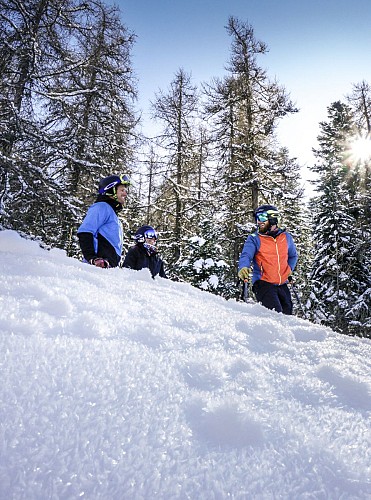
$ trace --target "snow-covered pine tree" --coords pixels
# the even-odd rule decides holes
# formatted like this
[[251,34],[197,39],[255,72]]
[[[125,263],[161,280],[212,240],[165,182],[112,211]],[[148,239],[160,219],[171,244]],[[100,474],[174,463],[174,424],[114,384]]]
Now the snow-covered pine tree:
[[[131,51],[134,41],[134,35],[122,24],[118,7],[105,5],[102,1],[89,1],[85,3],[86,12],[79,16],[80,28],[72,29],[69,37],[60,41],[56,51],[56,63],[53,76],[46,85],[46,100],[44,107],[51,132],[49,141],[55,157],[50,167],[71,198],[73,196],[82,202],[80,216],[84,215],[87,207],[96,196],[99,179],[112,174],[131,173],[135,135],[134,130],[136,122],[133,107],[136,91],[131,61]],[[68,235],[64,234],[69,219],[66,215],[60,242],[64,247],[69,244]],[[128,203],[135,199],[133,185]],[[73,230],[80,221],[71,221]]]
[[370,169],[366,164],[371,162],[371,156],[369,160],[359,161],[359,165],[354,168],[352,174],[348,180],[348,184],[350,192],[350,211],[354,216],[356,220],[356,224],[353,229],[352,236],[354,243],[351,257],[352,261],[352,285],[355,295],[355,301],[346,313],[346,317],[349,322],[349,332],[359,336],[363,336],[371,338],[371,231],[369,227],[369,221],[371,217],[371,180]]
[[200,221],[198,233],[188,238],[183,246],[183,250],[184,254],[177,267],[178,275],[191,284],[196,287],[209,292],[229,298],[235,295],[235,286],[227,281],[228,266],[223,257],[223,249],[220,243],[220,234],[219,225],[213,218],[207,217]]
[[76,202],[64,192],[63,187],[51,173],[51,157],[48,133],[55,132],[48,127],[48,120],[41,112],[41,100],[45,93],[45,85],[52,77],[55,60],[54,44],[67,37],[71,25],[79,26],[77,18],[87,7],[83,5],[70,9],[67,2],[62,6],[61,2],[56,0],[47,0],[15,2],[8,0],[0,0],[0,51],[1,55],[0,90],[0,209],[4,226],[38,236],[49,242],[57,240],[60,236],[60,229],[65,221],[61,213],[68,213],[71,218],[76,217],[78,209]]
[[349,322],[347,315],[364,289],[362,282],[363,260],[356,257],[356,250],[362,240],[359,230],[349,183],[349,165],[346,160],[347,156],[347,146],[355,134],[353,115],[350,107],[338,101],[332,104],[328,109],[328,121],[320,123],[321,133],[318,137],[319,148],[313,152],[319,161],[312,169],[317,174],[316,189],[318,195],[312,199],[310,204],[313,218],[313,232],[314,254],[311,276],[311,291],[307,306],[311,317],[314,321],[323,323],[342,333],[349,333]]
[[86,208],[81,202],[90,202],[95,193],[98,179],[114,170],[121,171],[131,153],[130,143],[135,122],[130,103],[135,94],[130,61],[130,53],[133,37],[122,25],[116,8],[107,6],[99,1],[44,0],[16,2],[8,0],[0,0],[1,15],[0,22],[0,51],[2,55],[0,78],[0,208],[5,226],[40,236],[46,242],[69,250],[74,232]]
[[366,81],[353,86],[353,93],[347,98],[354,111],[358,133],[356,139],[352,142],[348,156],[348,161],[351,168],[348,184],[350,190],[351,210],[357,221],[357,225],[354,229],[357,237],[357,243],[354,250],[353,257],[358,264],[358,273],[355,280],[358,285],[358,297],[346,315],[349,322],[349,331],[354,334],[371,338],[371,232],[370,228],[371,212],[371,87]]

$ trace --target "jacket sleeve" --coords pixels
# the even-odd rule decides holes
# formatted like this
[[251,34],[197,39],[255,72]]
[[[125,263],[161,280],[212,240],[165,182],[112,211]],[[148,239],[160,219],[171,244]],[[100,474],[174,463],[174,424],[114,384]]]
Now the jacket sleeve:
[[260,243],[259,237],[254,234],[250,234],[247,238],[240,256],[238,270],[240,270],[244,267],[250,267],[254,256],[257,250]]
[[96,251],[95,249],[97,244],[96,239],[100,226],[107,220],[107,212],[104,205],[101,203],[95,203],[90,206],[87,213],[77,231],[77,235],[79,240],[81,250],[85,259],[89,262],[92,259],[97,257]]
[[89,262],[94,258],[98,257],[97,256],[95,252],[94,245],[94,237],[92,233],[88,232],[81,232],[77,234],[79,241],[80,247],[83,255],[85,259]]
[[292,237],[291,234],[287,233],[288,253],[288,264],[293,272],[294,268],[295,269],[298,259],[298,255],[296,247]]
[[137,263],[138,265],[138,255],[137,250],[135,246],[134,246],[130,248],[126,254],[124,259],[123,266],[125,268],[129,268],[134,270],[138,270]]
[[161,261],[161,265],[159,275],[161,277],[167,279],[166,272],[165,274],[164,264],[162,260]]

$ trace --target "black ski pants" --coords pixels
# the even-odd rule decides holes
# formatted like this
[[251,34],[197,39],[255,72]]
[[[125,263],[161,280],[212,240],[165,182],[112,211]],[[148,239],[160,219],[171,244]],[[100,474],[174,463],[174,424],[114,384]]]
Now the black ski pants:
[[287,315],[291,315],[293,307],[291,298],[291,294],[287,284],[279,285],[275,285],[271,283],[261,280],[259,280],[254,283],[253,287],[253,291],[256,297],[257,301],[267,308],[281,312]]

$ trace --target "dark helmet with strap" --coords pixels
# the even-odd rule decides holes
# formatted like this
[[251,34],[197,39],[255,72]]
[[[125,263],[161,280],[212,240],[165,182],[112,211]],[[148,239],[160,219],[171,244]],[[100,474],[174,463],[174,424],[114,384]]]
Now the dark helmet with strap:
[[254,210],[254,216],[256,221],[260,220],[261,221],[266,221],[268,220],[271,226],[275,225],[279,226],[281,219],[280,213],[278,209],[274,206],[269,204],[265,204],[258,207]]
[[139,243],[144,243],[146,238],[151,239],[156,239],[157,241],[158,235],[156,231],[153,227],[148,225],[143,225],[145,226],[142,226],[138,229],[137,230],[134,236],[134,239]]
[[99,184],[98,189],[99,194],[104,195],[106,194],[114,197],[116,194],[116,189],[118,185],[128,186],[131,184],[129,176],[125,174],[121,175],[112,175],[104,178],[100,180]]

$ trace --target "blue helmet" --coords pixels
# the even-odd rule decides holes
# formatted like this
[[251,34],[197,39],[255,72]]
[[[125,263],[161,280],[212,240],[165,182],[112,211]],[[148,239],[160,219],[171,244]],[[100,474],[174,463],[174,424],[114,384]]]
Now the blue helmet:
[[100,180],[98,190],[99,194],[107,194],[113,196],[116,194],[116,187],[121,184],[121,185],[128,186],[131,184],[129,176],[125,174],[121,175],[112,175],[104,178]]
[[267,204],[260,206],[254,210],[254,216],[256,221],[269,221],[270,225],[275,225],[279,226],[279,225],[281,221],[281,216],[279,211],[275,206]]
[[139,243],[144,243],[146,238],[150,238],[149,239],[153,238],[157,240],[158,236],[157,232],[156,231],[153,227],[148,225],[144,225],[139,228],[136,232],[134,236],[134,239]]

